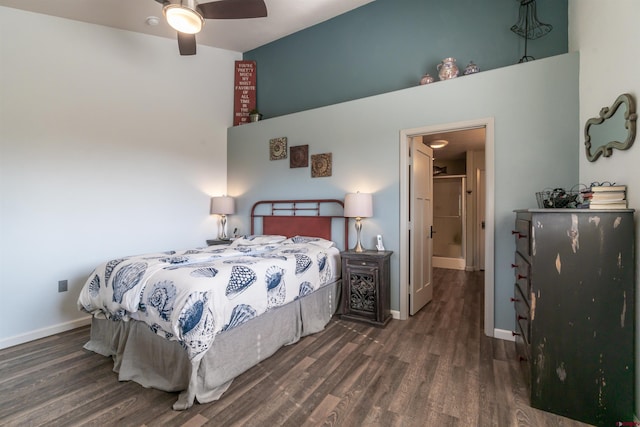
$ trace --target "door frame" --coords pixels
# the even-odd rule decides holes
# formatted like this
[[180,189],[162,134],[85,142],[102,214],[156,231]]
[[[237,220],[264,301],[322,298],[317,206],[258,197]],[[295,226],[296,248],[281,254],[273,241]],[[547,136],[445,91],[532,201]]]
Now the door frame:
[[494,233],[495,223],[494,212],[495,190],[494,143],[494,117],[444,124],[433,125],[401,130],[399,139],[400,151],[400,228],[399,232],[400,240],[399,263],[400,282],[399,284],[400,320],[406,320],[409,316],[409,279],[410,275],[409,266],[408,231],[409,197],[410,145],[412,138],[426,134],[450,132],[481,127],[485,127],[485,176],[486,180],[485,219],[486,223],[485,234],[485,263],[484,280],[485,284],[484,297],[484,333],[488,336],[494,337],[494,306],[495,284],[494,261]]
[[[475,245],[476,243],[478,257],[475,261],[476,270],[485,270],[485,253],[484,242],[486,238],[486,217],[484,220],[485,227],[483,229],[483,218],[477,218],[478,222],[475,224],[476,234]],[[478,168],[476,170],[476,188],[474,189],[476,192],[476,206],[478,207],[486,203],[486,196],[485,198],[486,187],[486,168],[482,169]],[[484,187],[480,185],[484,183]]]

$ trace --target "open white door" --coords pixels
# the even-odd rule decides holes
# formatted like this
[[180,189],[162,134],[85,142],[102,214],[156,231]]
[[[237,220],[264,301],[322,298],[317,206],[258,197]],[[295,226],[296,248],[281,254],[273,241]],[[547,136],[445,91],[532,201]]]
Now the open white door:
[[433,190],[433,152],[431,148],[422,143],[422,137],[412,138],[411,146],[410,201],[410,225],[409,250],[413,255],[410,259],[409,272],[410,282],[409,286],[410,298],[409,314],[413,315],[429,302],[431,301],[433,293],[432,278],[432,246],[433,206],[432,200]]

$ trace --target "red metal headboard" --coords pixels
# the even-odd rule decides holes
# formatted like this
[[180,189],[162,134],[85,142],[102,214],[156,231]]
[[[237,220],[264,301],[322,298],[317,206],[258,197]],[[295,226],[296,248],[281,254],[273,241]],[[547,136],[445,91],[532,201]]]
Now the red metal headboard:
[[[344,206],[343,201],[336,199],[312,199],[308,200],[268,200],[255,202],[251,210],[251,234],[254,234],[256,218],[262,218],[262,234],[284,235],[289,238],[297,235],[319,237],[332,241],[332,219],[342,219],[344,224],[344,248],[348,248],[348,221],[342,214]],[[340,215],[326,214],[321,214],[321,207],[334,207],[339,204]],[[258,207],[262,207],[267,213],[256,213]]]

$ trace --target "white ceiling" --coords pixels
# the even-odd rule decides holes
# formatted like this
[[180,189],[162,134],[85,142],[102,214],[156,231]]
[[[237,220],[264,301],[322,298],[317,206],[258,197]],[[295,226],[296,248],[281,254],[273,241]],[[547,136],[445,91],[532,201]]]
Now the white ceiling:
[[[237,20],[207,20],[202,32],[196,36],[198,44],[240,52],[245,52],[342,14],[371,2],[371,0],[265,0],[269,17]],[[176,39],[176,32],[163,20],[162,5],[154,0],[0,0],[0,5],[80,21],[169,38]],[[160,17],[160,25],[150,26],[145,23],[148,16]]]
[[481,128],[477,128],[441,133],[437,133],[425,135],[422,138],[424,144],[429,145],[430,142],[442,139],[446,140],[450,143],[446,147],[438,149],[434,149],[434,158],[442,160],[460,160],[465,159],[467,151],[481,151],[485,149],[486,134],[484,126]]
[[[369,3],[374,0],[265,0],[269,17],[263,18],[232,20],[207,20],[202,32],[196,36],[198,44],[240,52],[245,52],[352,10]],[[163,19],[161,4],[154,0],[0,0],[0,5],[90,23],[169,38],[176,39],[176,33]],[[446,139],[451,142],[447,147],[436,151],[435,155],[441,159],[463,159],[467,150],[483,150],[485,141],[484,128],[461,131],[426,135],[422,138],[424,143],[437,139]],[[160,24],[156,26],[146,25],[146,19],[151,16],[160,17]],[[178,50],[176,41],[176,55]]]

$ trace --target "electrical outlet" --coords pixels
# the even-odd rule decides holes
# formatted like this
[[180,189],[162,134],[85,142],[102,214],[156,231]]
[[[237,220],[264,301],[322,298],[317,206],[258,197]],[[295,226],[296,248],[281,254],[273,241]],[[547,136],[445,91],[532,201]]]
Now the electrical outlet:
[[59,281],[58,282],[58,292],[66,292],[68,289],[68,281],[66,280],[61,280]]

